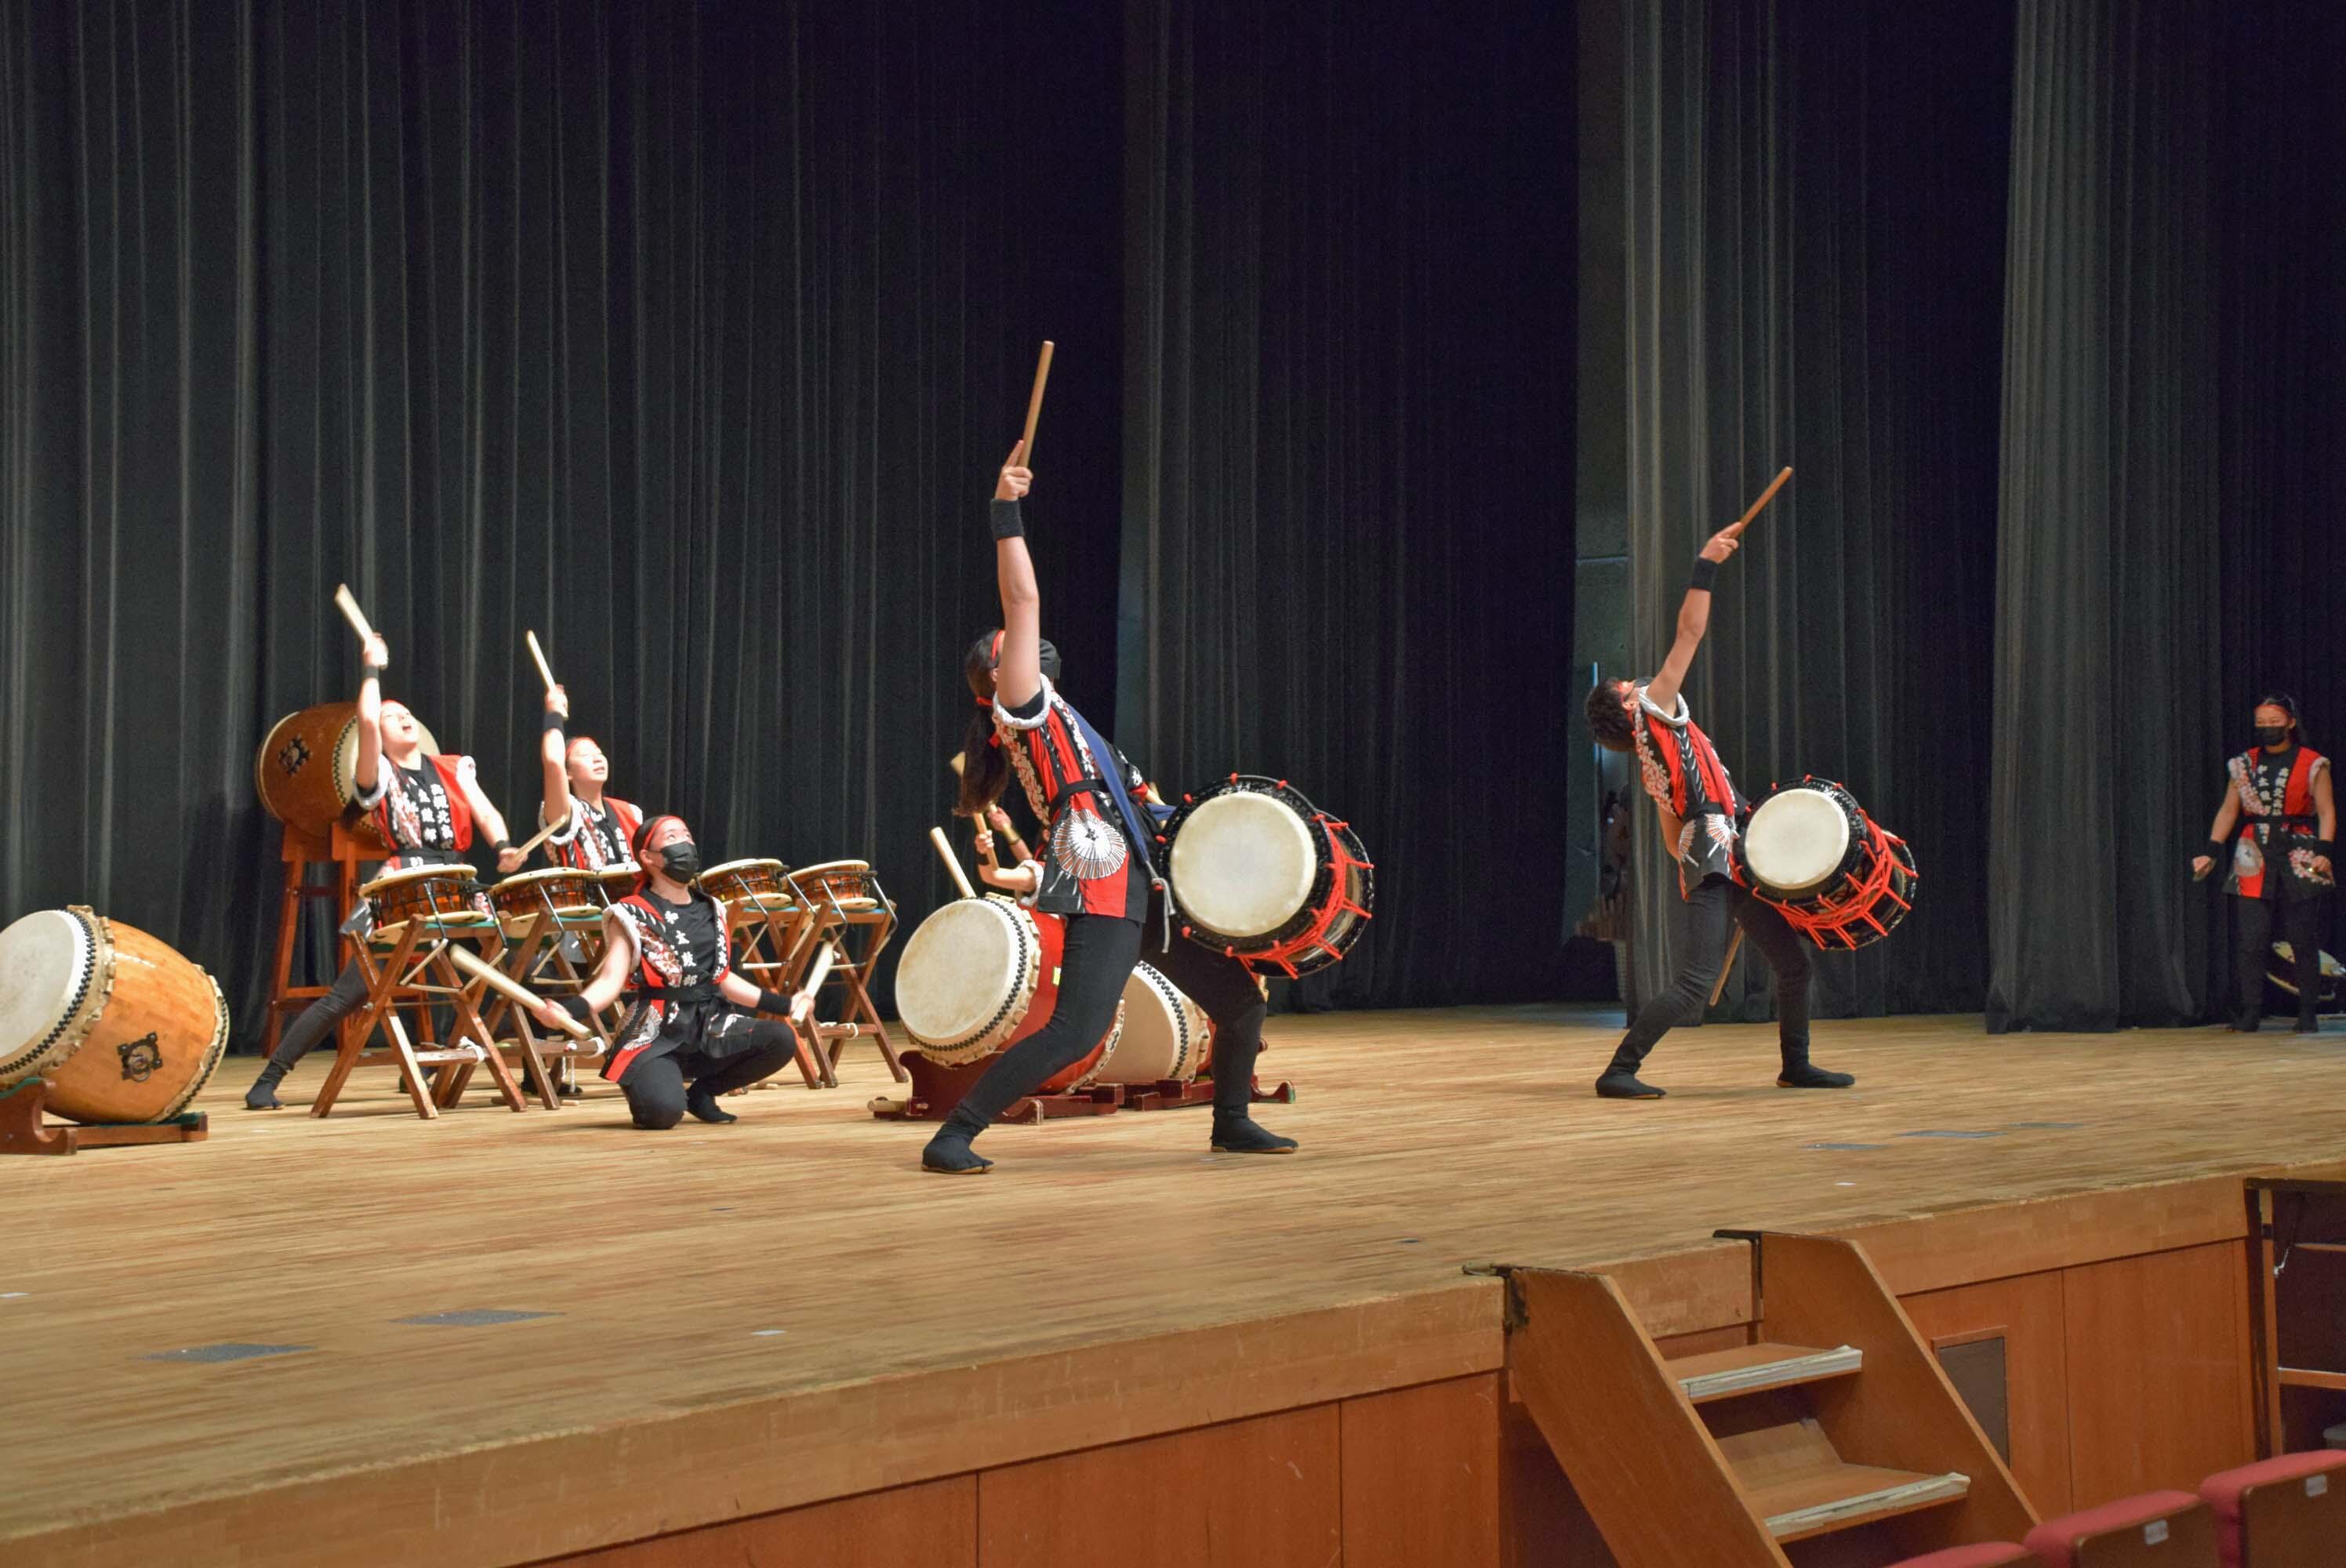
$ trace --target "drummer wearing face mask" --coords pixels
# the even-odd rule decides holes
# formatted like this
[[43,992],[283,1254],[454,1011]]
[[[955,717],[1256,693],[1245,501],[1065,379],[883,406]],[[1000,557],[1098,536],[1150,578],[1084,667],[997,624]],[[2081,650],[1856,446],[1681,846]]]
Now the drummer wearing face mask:
[[2229,760],[2227,788],[2213,821],[2207,850],[2193,860],[2194,879],[2205,879],[2218,864],[2227,867],[2226,891],[2234,895],[2237,992],[2232,1028],[2255,1033],[2260,1025],[2265,978],[2278,922],[2290,945],[2298,999],[2298,1033],[2318,1033],[2320,983],[2319,960],[2335,876],[2331,866],[2337,820],[2329,759],[2303,745],[2296,700],[2277,693],[2261,697],[2253,713],[2258,745]]
[[[382,698],[379,677],[388,664],[388,647],[378,634],[365,642],[363,673],[357,701],[357,728],[352,812],[371,816],[382,842],[394,848],[385,871],[428,864],[466,863],[478,840],[491,845],[497,871],[507,873],[522,866],[525,856],[509,843],[505,820],[480,787],[471,756],[424,754],[420,726],[405,705]],[[245,1099],[248,1110],[281,1109],[273,1090],[295,1064],[331,1034],[338,1023],[363,1004],[367,989],[364,971],[355,960],[340,973],[332,989],[293,1021]]]
[[802,1023],[813,1001],[806,990],[788,998],[756,985],[732,972],[725,911],[718,901],[688,886],[702,867],[699,849],[683,820],[665,815],[643,824],[631,847],[644,875],[635,892],[606,911],[607,947],[602,961],[581,994],[558,1002],[544,1000],[534,1012],[542,1023],[558,1029],[565,1016],[586,1019],[629,992],[633,1003],[601,1074],[620,1084],[638,1127],[671,1129],[688,1112],[704,1123],[725,1124],[739,1119],[718,1106],[719,1096],[769,1076],[795,1057],[793,1023],[752,1013],[780,1014]]

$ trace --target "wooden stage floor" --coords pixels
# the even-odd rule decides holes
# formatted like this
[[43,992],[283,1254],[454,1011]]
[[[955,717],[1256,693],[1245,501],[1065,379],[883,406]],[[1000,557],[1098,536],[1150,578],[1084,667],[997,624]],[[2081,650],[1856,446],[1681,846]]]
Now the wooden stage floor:
[[[1986,1038],[1976,1017],[1825,1022],[1816,1056],[1860,1077],[1847,1094],[1778,1092],[1770,1028],[1711,1026],[1670,1039],[1648,1075],[1673,1092],[1659,1104],[1600,1103],[1588,1089],[1617,1032],[1617,1014],[1521,1008],[1274,1018],[1263,1073],[1296,1081],[1301,1102],[1260,1113],[1305,1148],[1287,1160],[1210,1156],[1202,1108],[995,1129],[982,1145],[1001,1163],[989,1177],[947,1181],[916,1170],[923,1127],[872,1120],[864,1101],[891,1086],[875,1056],[852,1054],[840,1090],[770,1089],[729,1101],[739,1125],[637,1133],[607,1085],[563,1112],[511,1115],[481,1096],[434,1125],[408,1115],[387,1073],[368,1074],[332,1121],[240,1110],[252,1060],[231,1059],[207,1095],[209,1142],[0,1164],[15,1237],[0,1260],[8,1403],[0,1435],[0,1561],[105,1562],[516,1561],[1096,1442],[1497,1366],[1497,1282],[1461,1272],[1466,1263],[1590,1266],[1687,1248],[1723,1226],[1817,1228],[2340,1156],[2346,1037],[2189,1031]],[[230,1342],[301,1349],[242,1360],[154,1359]],[[287,1087],[298,1105],[323,1071],[317,1057]],[[543,1314],[504,1321],[415,1322],[448,1314]]]

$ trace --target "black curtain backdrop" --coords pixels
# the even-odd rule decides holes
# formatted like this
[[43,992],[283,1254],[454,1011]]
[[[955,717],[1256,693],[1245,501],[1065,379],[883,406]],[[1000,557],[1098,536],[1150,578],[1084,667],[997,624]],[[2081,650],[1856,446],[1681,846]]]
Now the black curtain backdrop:
[[2252,744],[2248,718],[2258,692],[2275,686],[2305,697],[2317,747],[2346,714],[2334,640],[2340,608],[2341,311],[2346,311],[2346,188],[2334,151],[2346,137],[2346,110],[2320,73],[2346,42],[2338,9],[2266,3],[2140,7],[2096,0],[2023,0],[2019,7],[2005,357],[1994,832],[1992,1030],[2187,1023],[2219,1012],[2229,991],[2226,901],[2187,876],[2222,789],[2222,759]]
[[1561,947],[1565,746],[1581,744],[1568,687],[1572,609],[1573,18],[1565,8],[1401,0],[1288,8],[1136,0],[1127,7],[1127,321],[1120,740],[1167,784],[1193,789],[1235,770],[1286,777],[1356,826],[1377,861],[1378,915],[1348,962],[1290,988],[1295,1004],[1437,1003],[1548,995]]
[[[1914,844],[1923,879],[1916,911],[1888,942],[1819,963],[1814,997],[1821,1016],[1975,1008],[1985,972],[1985,794],[1994,548],[1998,335],[2010,73],[2009,12],[1800,0],[1660,0],[1627,6],[1632,668],[1606,675],[1649,676],[1667,651],[1695,552],[1788,464],[1797,471],[1723,571],[1687,699],[1749,796],[1810,773],[1842,780],[1882,823]],[[1678,955],[1680,905],[1650,812],[1638,812],[1636,875],[1664,896],[1637,899],[1637,988],[1650,996],[1666,984]],[[1769,973],[1754,954],[1735,970],[1719,1016],[1768,1017]]]
[[535,810],[537,689],[520,637],[537,627],[626,797],[688,817],[712,857],[870,858],[913,919],[946,891],[923,831],[944,815],[965,702],[955,667],[966,637],[994,616],[984,499],[1019,422],[1036,341],[1060,341],[1045,451],[1052,516],[1036,546],[1068,657],[1112,679],[1121,310],[1117,228],[1120,20],[1080,3],[1025,7],[1015,30],[987,7],[926,5],[913,27],[875,7],[93,4],[5,10],[5,168],[0,621],[1,915],[80,901],[157,932],[222,976],[242,1041],[255,1037],[275,905],[277,830],[253,801],[250,758],[277,716],[353,687],[355,652],[328,598],[347,579],[393,646],[390,693],[410,701],[448,748],[471,751],[523,838]]

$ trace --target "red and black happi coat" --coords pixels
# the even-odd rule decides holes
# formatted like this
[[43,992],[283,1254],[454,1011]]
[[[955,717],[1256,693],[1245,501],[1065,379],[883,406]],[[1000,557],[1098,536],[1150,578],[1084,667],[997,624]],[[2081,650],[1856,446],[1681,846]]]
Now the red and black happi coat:
[[715,989],[729,971],[729,940],[724,909],[717,900],[698,892],[685,906],[672,906],[640,891],[611,905],[606,919],[623,930],[636,961],[632,978],[636,1002],[619,1033],[600,1075],[619,1082],[639,1059],[704,1045],[711,1033],[724,1034],[729,1019],[749,1017],[724,1002]]
[[2278,755],[2259,748],[2228,760],[2228,772],[2243,816],[2226,883],[2227,891],[2246,898],[2291,900],[2319,896],[2334,891],[2334,876],[2318,870],[2312,862],[2320,852],[2314,781],[2330,762],[2326,757],[2300,745]]
[[466,789],[476,779],[476,766],[470,756],[433,755],[423,758],[423,767],[407,769],[381,756],[375,789],[352,802],[355,808],[370,816],[385,843],[399,851],[383,863],[386,870],[456,860],[471,848],[475,832]]
[[1747,807],[1710,740],[1690,718],[1683,693],[1678,694],[1675,712],[1665,712],[1648,699],[1645,685],[1636,687],[1633,728],[1643,788],[1658,807],[1680,820],[1681,829],[1672,852],[1678,865],[1681,897],[1713,874],[1739,880],[1734,850]]
[[[1044,677],[1038,701],[1027,704],[1031,713],[1015,713],[996,700],[993,707],[996,741],[1006,752],[1047,841],[1041,886],[1033,901],[1037,909],[1062,914],[1092,913],[1138,920],[1145,917],[1148,890],[1148,877],[1137,872],[1130,843],[1108,789],[1121,787],[1144,802],[1147,785],[1128,761],[1112,750],[1108,758],[1095,758],[1069,706]],[[1139,820],[1149,820],[1144,804]]]
[[[640,808],[607,794],[598,811],[574,795],[569,820],[561,831],[549,836],[544,850],[552,865],[590,871],[635,869],[637,865],[629,848],[644,820]],[[539,827],[545,827],[543,805],[539,808]]]

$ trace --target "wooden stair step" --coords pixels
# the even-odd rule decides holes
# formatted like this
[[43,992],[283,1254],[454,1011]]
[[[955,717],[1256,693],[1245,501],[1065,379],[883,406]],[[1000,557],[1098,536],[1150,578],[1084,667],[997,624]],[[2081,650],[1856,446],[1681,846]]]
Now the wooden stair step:
[[1808,1419],[1722,1437],[1718,1441],[1749,1508],[1775,1539],[1786,1543],[1960,1500],[1969,1492],[1969,1478],[1959,1472],[1929,1473],[1844,1462],[1816,1420]]
[[1785,1388],[1854,1374],[1862,1369],[1862,1352],[1851,1345],[1830,1349],[1763,1342],[1672,1359],[1666,1364],[1668,1371],[1692,1402],[1699,1404],[1767,1390]]

